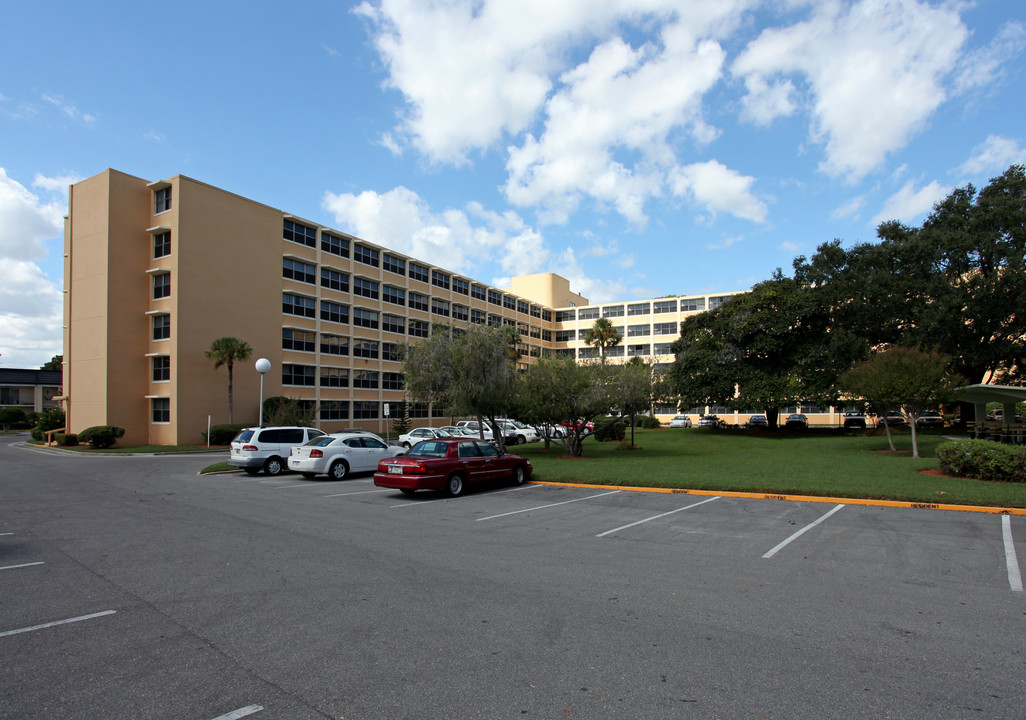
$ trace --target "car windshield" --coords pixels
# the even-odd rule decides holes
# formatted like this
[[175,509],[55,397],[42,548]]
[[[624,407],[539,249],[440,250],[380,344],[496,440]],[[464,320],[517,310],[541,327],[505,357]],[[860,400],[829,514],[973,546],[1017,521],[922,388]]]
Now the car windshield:
[[314,447],[321,447],[329,445],[339,438],[326,435],[324,436],[320,436],[308,442],[304,445]]
[[413,446],[408,454],[414,456],[442,458],[446,457],[448,449],[448,443],[436,441],[422,441]]

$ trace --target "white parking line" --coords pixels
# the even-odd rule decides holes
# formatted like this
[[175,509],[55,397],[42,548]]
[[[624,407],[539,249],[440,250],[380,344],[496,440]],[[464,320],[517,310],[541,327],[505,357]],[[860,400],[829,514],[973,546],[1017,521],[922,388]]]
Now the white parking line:
[[720,499],[720,496],[715,496],[705,500],[667,512],[622,526],[596,535],[596,537],[602,537],[654,520],[679,512],[699,506],[712,501]]
[[566,501],[539,506],[485,517],[479,518],[475,521],[483,521],[543,509],[567,504],[608,495],[620,493],[620,490],[608,492],[584,497]]
[[36,630],[48,628],[65,624],[88,620],[107,615],[116,614],[115,610],[109,610],[84,616],[77,617],[14,630],[0,632],[0,637],[3,637],[17,634],[31,632]]
[[0,536],[7,536],[15,534],[12,532],[6,532],[4,533],[0,533]]
[[844,507],[842,503],[841,503],[817,520],[798,531],[763,555],[762,558],[770,558],[783,548],[809,530],[821,523]]
[[1007,515],[1002,515],[1002,527],[1008,580],[1012,591],[1017,592],[1023,592],[1023,586],[1022,579],[1012,536],[1011,531],[1010,517]]
[[378,489],[376,490],[360,491],[345,493],[327,495],[323,497],[329,498],[334,497],[338,497],[350,495],[368,494],[375,493],[382,493],[391,492],[391,489]]
[[264,708],[258,705],[251,705],[231,712],[213,719],[214,720],[236,720],[263,710]]
[[14,569],[22,568],[41,565],[46,563],[39,561],[38,562],[34,562],[17,565],[8,566],[4,566],[0,567],[0,571]]
[[[442,497],[432,500],[408,501],[401,504],[389,506],[391,508],[417,507],[434,503],[447,501],[454,498]],[[495,492],[504,493],[541,487],[541,485],[524,485],[497,491]],[[481,497],[488,497],[497,493],[491,493],[488,495],[484,495]]]

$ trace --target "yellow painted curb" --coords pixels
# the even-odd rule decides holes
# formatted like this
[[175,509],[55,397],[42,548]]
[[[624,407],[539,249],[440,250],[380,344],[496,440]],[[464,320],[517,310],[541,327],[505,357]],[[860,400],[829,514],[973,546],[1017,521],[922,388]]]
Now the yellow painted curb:
[[577,483],[566,483],[539,481],[530,481],[531,484],[594,489],[605,489],[610,488],[627,491],[690,495],[727,497],[787,501],[825,503],[915,509],[940,510],[1026,516],[1026,508],[1015,508],[976,506],[853,498],[777,494],[666,488],[604,485]]

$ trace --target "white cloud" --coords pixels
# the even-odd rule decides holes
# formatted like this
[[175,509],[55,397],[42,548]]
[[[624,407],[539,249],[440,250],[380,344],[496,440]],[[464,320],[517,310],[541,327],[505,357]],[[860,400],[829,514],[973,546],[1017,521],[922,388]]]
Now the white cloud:
[[41,99],[59,109],[67,118],[74,120],[81,120],[87,124],[91,124],[95,122],[97,117],[90,113],[84,113],[78,110],[76,106],[66,101],[63,97],[56,95],[43,94]]
[[865,0],[850,4],[832,0],[807,4],[812,15],[806,20],[785,28],[768,28],[739,55],[731,70],[744,79],[749,93],[745,100],[745,116],[764,125],[778,115],[791,114],[796,93],[785,85],[792,75],[808,81],[809,95],[807,110],[812,114],[812,140],[824,145],[826,155],[820,166],[827,173],[856,181],[881,165],[889,154],[905,146],[948,95],[945,85],[958,69],[968,34],[955,4],[932,5],[911,0]]
[[[4,169],[0,167],[0,258],[19,260],[36,260],[45,257],[47,252],[43,241],[62,235],[64,207],[56,202],[43,204],[39,198],[18,182],[8,177]],[[37,182],[47,182],[37,176]]]
[[749,176],[744,176],[716,161],[712,160],[679,168],[672,174],[671,181],[673,194],[683,197],[689,197],[713,213],[723,212],[759,223],[765,222],[768,207],[750,191],[755,179]]
[[852,199],[846,203],[834,209],[830,216],[833,220],[856,219],[861,211],[865,204],[865,197],[861,195]]
[[732,236],[723,238],[720,242],[713,242],[707,243],[706,248],[710,250],[719,250],[728,248],[743,240],[743,236]]
[[942,199],[950,192],[950,188],[946,187],[935,181],[917,191],[914,187],[914,181],[908,181],[902,188],[885,202],[881,211],[872,219],[871,224],[875,226],[882,222],[893,220],[909,222],[931,210],[936,202]]
[[967,54],[960,64],[960,71],[957,81],[957,90],[965,91],[992,83],[1001,76],[1003,70],[1002,66],[1021,53],[1026,46],[1026,29],[1021,22],[1011,21],[1003,25],[996,38],[987,46]]
[[975,148],[972,155],[959,169],[965,173],[975,175],[996,171],[1003,172],[1009,165],[1026,163],[1026,150],[1015,140],[991,134],[983,143]]

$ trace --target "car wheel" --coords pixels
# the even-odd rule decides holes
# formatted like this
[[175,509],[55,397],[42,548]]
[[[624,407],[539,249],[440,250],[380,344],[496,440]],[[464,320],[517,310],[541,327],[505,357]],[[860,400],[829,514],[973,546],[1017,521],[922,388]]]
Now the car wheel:
[[329,476],[334,480],[343,480],[349,475],[349,465],[343,460],[337,460],[329,467]]
[[255,476],[260,472],[261,468],[246,467],[244,470],[248,475]]
[[512,483],[517,486],[523,485],[526,479],[526,474],[523,466],[518,464],[514,467],[512,477]]
[[309,472],[303,472],[301,473],[304,478],[311,479],[315,477],[317,473]]
[[411,448],[411,444],[408,442],[402,442],[402,447],[407,451]]
[[464,480],[463,476],[457,473],[450,476],[446,481],[443,491],[448,497],[458,497],[463,493],[464,487]]
[[404,494],[404,495],[411,496],[416,492],[414,489],[408,488],[402,488],[401,487],[400,492]]
[[268,475],[275,476],[282,474],[285,470],[284,464],[281,458],[273,456],[266,460],[263,468]]

